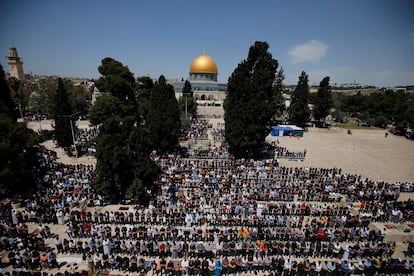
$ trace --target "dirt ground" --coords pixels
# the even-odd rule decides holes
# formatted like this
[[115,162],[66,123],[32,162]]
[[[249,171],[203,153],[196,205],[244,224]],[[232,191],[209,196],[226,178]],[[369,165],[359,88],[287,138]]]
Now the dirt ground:
[[[49,149],[57,152],[57,156],[59,161],[65,164],[85,164],[96,165],[96,158],[88,156],[84,156],[77,158],[68,156],[62,148],[55,146],[52,140],[48,140],[40,144]],[[52,130],[52,120],[44,120],[40,122],[38,121],[32,121],[27,123],[27,127],[32,129],[37,132],[40,128],[44,130]],[[89,125],[89,121],[84,120],[80,120],[76,122],[78,128],[86,129],[90,127]]]
[[[339,128],[327,129],[310,128],[305,134],[303,138],[276,137],[268,136],[266,141],[279,140],[281,146],[286,147],[291,151],[302,151],[307,150],[305,161],[301,162],[280,159],[281,166],[296,167],[322,167],[329,168],[333,167],[342,168],[343,173],[356,174],[375,181],[381,181],[394,182],[398,181],[405,182],[414,182],[414,141],[400,136],[389,135],[385,138],[385,130],[379,129],[358,130],[356,129],[352,130],[352,135],[348,135],[346,129]],[[199,107],[199,112],[204,114],[215,115],[224,115],[223,109],[219,107],[215,108],[207,107]],[[210,119],[213,123],[213,127],[219,122],[225,122],[223,118]]]
[[414,141],[399,136],[389,135],[385,138],[385,130],[352,130],[352,135],[348,135],[346,129],[336,128],[330,130],[324,129],[310,128],[303,138],[276,137],[268,136],[269,141],[278,139],[281,146],[287,147],[290,151],[302,151],[307,150],[307,154],[304,162],[290,161],[286,159],[281,159],[280,164],[284,166],[303,167],[333,167],[342,168],[343,172],[351,174],[357,174],[375,181],[385,181],[390,182],[403,181],[414,182]]

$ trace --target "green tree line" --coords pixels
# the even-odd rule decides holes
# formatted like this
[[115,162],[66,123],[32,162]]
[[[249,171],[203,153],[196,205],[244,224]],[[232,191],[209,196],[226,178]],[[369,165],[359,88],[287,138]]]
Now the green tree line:
[[17,111],[11,96],[11,90],[5,76],[2,66],[0,64],[0,190],[3,196],[11,196],[19,194],[24,194],[28,195],[34,192],[36,188],[36,178],[39,168],[37,161],[36,150],[35,146],[38,141],[38,134],[27,128],[25,124],[21,122],[17,122]]
[[366,95],[359,93],[353,95],[339,94],[335,96],[337,114],[346,114],[357,117],[366,122],[370,125],[380,127],[385,127],[390,124],[394,126],[400,131],[405,132],[408,127],[413,127],[414,123],[414,96],[413,94],[400,91],[395,92],[391,90],[387,90],[383,91],[380,91]]
[[172,86],[167,83],[164,76],[160,76],[156,82],[147,77],[140,77],[136,80],[130,70],[120,62],[108,57],[103,59],[98,71],[102,76],[95,82],[100,91],[104,91],[103,95],[98,97],[90,113],[90,122],[94,125],[100,125],[100,132],[97,138],[97,180],[94,187],[97,191],[114,199],[133,199],[143,203],[148,201],[151,194],[155,193],[157,188],[154,182],[161,169],[149,157],[154,149],[159,153],[173,151],[178,143],[181,124],[178,103]]

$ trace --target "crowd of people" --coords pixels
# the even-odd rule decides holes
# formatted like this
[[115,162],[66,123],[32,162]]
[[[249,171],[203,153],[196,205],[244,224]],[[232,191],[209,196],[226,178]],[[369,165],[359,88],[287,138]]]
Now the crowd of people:
[[[390,183],[374,181],[346,173],[337,168],[291,168],[279,166],[276,157],[289,151],[277,145],[272,146],[279,153],[266,160],[238,160],[230,157],[226,150],[223,128],[215,129],[204,119],[195,119],[190,132],[190,137],[204,137],[210,130],[223,145],[219,148],[212,147],[210,158],[201,158],[194,152],[191,158],[183,158],[175,153],[156,158],[163,172],[156,181],[161,191],[148,207],[128,206],[121,210],[106,206],[105,198],[95,192],[91,185],[97,177],[92,165],[66,165],[58,162],[53,151],[39,147],[39,157],[42,165],[48,172],[40,182],[38,192],[29,198],[21,199],[21,208],[12,208],[11,204],[1,205],[0,249],[8,252],[9,265],[17,272],[38,270],[47,271],[53,268],[64,270],[57,256],[80,255],[90,270],[108,270],[166,275],[232,275],[241,274],[290,275],[338,275],[388,273],[412,273],[414,267],[412,242],[404,250],[406,259],[394,258],[397,243],[386,239],[388,229],[373,229],[371,222],[394,222],[413,221],[414,200],[398,201],[401,192],[414,192],[412,183]],[[63,236],[52,233],[49,226],[57,224],[65,228]],[[29,233],[28,228],[29,223],[36,224],[36,231]]]
[[302,159],[302,160],[306,157],[307,151],[305,148],[303,152],[294,152],[288,149],[287,147],[279,146],[279,140],[275,141],[272,141],[271,144],[273,146],[274,158],[281,158],[298,159]]
[[92,126],[94,127],[86,128],[78,128],[75,135],[76,147],[78,151],[78,155],[82,155],[86,154],[89,156],[95,156],[96,154],[96,144],[93,140],[98,136],[99,132],[99,127],[97,126]]
[[211,123],[210,124],[208,119],[195,116],[191,120],[191,125],[186,135],[187,140],[188,139],[208,139],[208,130],[212,128],[212,124]]

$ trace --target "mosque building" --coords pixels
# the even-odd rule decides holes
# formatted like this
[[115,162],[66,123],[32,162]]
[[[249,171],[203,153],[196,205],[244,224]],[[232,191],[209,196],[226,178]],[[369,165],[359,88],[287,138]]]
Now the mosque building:
[[[218,68],[216,63],[209,55],[203,54],[194,59],[190,65],[189,74],[189,79],[193,92],[193,94],[197,102],[197,104],[207,106],[221,106],[223,103],[226,96],[227,84],[219,83],[217,81],[218,72]],[[171,83],[175,89],[176,97],[178,98],[182,96],[182,90],[184,86],[184,81],[173,81]]]

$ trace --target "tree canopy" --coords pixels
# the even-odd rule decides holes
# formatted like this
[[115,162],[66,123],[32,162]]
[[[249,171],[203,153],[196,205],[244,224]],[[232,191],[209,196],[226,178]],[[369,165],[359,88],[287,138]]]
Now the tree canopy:
[[329,83],[330,78],[327,76],[321,81],[315,98],[313,112],[313,116],[315,120],[320,121],[320,120],[325,121],[325,118],[330,114],[330,110],[333,106],[333,103],[331,87]]
[[5,74],[1,65],[0,63],[0,112],[4,114],[14,120],[18,117],[17,116],[15,106],[13,101],[11,97],[11,91],[7,82],[5,78]]
[[186,80],[184,84],[184,86],[182,90],[182,97],[180,97],[178,102],[179,104],[179,109],[181,113],[185,116],[190,117],[196,115],[197,111],[197,104],[193,94],[192,86],[188,80]]
[[122,107],[121,101],[117,97],[113,96],[109,93],[102,93],[96,100],[89,114],[89,120],[92,125],[99,125],[101,124],[113,116],[116,115],[123,117],[124,113]]
[[148,127],[150,138],[152,142],[152,147],[160,152],[172,151],[178,143],[178,139],[180,132],[181,125],[177,99],[176,100],[174,89],[171,85],[166,83],[165,77],[161,75],[155,84],[150,95],[148,115],[146,118],[146,123]]
[[371,125],[379,127],[385,127],[391,123],[400,131],[405,134],[407,127],[414,127],[414,95],[400,91],[384,90],[386,91],[380,91],[366,95],[359,93],[351,95],[340,94],[336,96],[337,103],[336,108],[339,112],[343,112],[351,116],[355,116]]
[[3,194],[23,193],[28,194],[32,193],[36,188],[34,175],[37,167],[36,150],[34,147],[37,141],[38,137],[34,132],[26,127],[24,123],[20,123],[16,121],[16,112],[11,97],[11,93],[2,67],[0,64],[0,157],[0,188]]
[[308,106],[309,98],[309,93],[308,76],[305,71],[302,71],[301,75],[299,76],[299,80],[297,85],[291,96],[291,102],[289,108],[289,121],[294,124],[301,126],[303,126],[309,121],[311,112]]
[[52,112],[52,117],[54,118],[55,126],[55,138],[59,146],[67,147],[73,144],[72,127],[75,132],[75,126],[71,116],[73,114],[71,104],[70,106],[68,95],[64,86],[62,78],[59,78],[56,93],[54,96],[54,106]]
[[158,166],[150,159],[149,154],[151,149],[148,129],[145,122],[145,111],[139,101],[146,101],[148,89],[152,86],[152,80],[145,78],[138,79],[138,86],[130,70],[121,63],[111,58],[104,58],[98,70],[103,76],[96,82],[101,91],[108,91],[98,97],[90,113],[91,124],[100,125],[100,132],[96,140],[97,144],[97,180],[94,187],[98,192],[115,199],[137,199],[142,203],[147,202],[146,189],[154,189],[154,180],[159,170]]
[[229,151],[237,157],[248,157],[257,155],[271,129],[270,120],[277,112],[276,107],[277,100],[281,93],[278,86],[274,85],[277,71],[278,63],[268,51],[269,46],[267,42],[261,42],[257,41],[254,45],[250,47],[247,59],[243,60],[232,73],[228,81],[228,92],[224,103],[225,115],[225,133],[226,141],[229,146]]
[[154,82],[153,81],[150,77],[146,76],[142,76],[137,78],[137,94],[138,108],[139,112],[144,118],[148,117],[149,104],[151,92],[154,86]]
[[[53,77],[54,78],[47,78],[41,79],[33,83],[27,83],[28,89],[32,92],[28,98],[28,110],[33,114],[46,114],[52,117],[55,112],[55,101],[58,85],[58,79]],[[72,108],[72,112],[85,115],[88,114],[90,106],[88,102],[88,94],[85,93],[82,86],[75,86],[73,82],[69,79],[62,79],[64,88],[65,88],[69,103]]]
[[103,76],[96,80],[95,84],[101,91],[106,92],[110,92],[113,96],[117,97],[122,100],[134,101],[135,97],[134,93],[135,89],[135,80],[134,76],[130,70],[120,62],[109,57],[103,59],[101,64],[98,68],[99,73]]
[[274,87],[274,97],[273,97],[275,108],[276,113],[274,114],[277,116],[282,116],[284,112],[286,107],[282,93],[283,93],[283,82],[285,78],[284,69],[282,68],[278,71],[277,72]]

